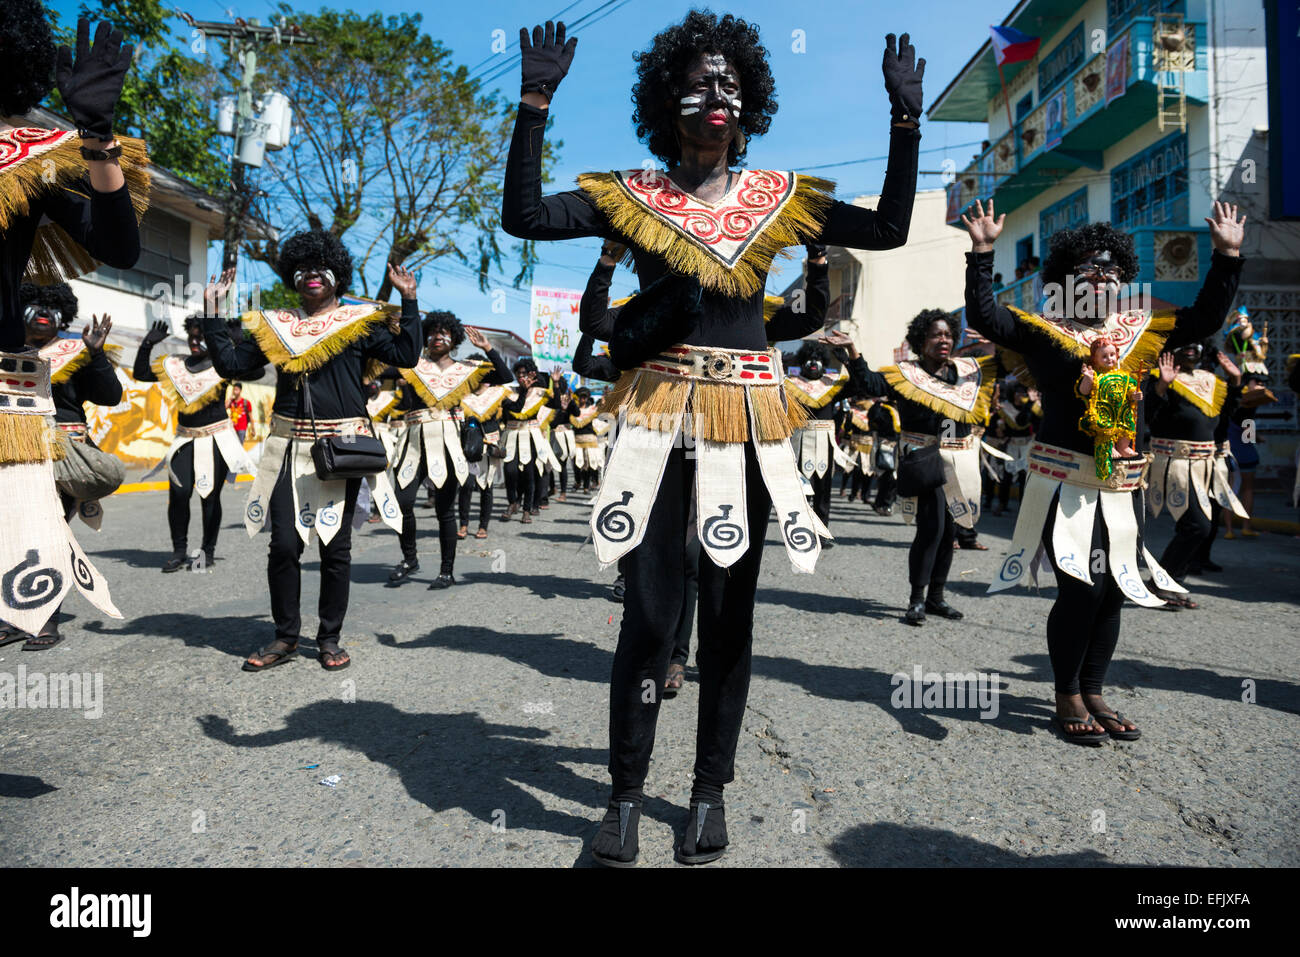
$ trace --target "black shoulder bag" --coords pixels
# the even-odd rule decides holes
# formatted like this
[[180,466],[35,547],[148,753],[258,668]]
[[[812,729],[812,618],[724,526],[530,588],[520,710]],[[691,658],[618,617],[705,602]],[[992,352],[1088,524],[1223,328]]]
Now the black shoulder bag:
[[462,449],[467,462],[479,462],[483,459],[485,442],[483,429],[481,423],[474,419],[467,418],[462,427]]
[[938,488],[944,484],[944,470],[939,445],[935,444],[914,449],[904,456],[897,470],[897,492],[900,497],[908,498],[918,496]]
[[311,453],[317,477],[323,481],[365,478],[388,468],[386,449],[378,438],[359,434],[318,436],[308,379],[304,375],[299,378],[299,387],[305,391],[306,410],[312,422],[313,442]]

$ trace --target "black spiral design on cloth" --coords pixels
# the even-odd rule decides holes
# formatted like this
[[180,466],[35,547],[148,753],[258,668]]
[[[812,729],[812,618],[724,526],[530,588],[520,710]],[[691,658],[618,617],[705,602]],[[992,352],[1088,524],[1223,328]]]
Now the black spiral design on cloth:
[[75,550],[70,545],[70,563],[74,579],[78,586],[87,591],[93,591],[95,587],[95,578],[88,562],[77,554]]
[[719,506],[721,514],[707,519],[704,523],[701,535],[702,544],[706,547],[724,550],[736,547],[744,540],[744,528],[737,523],[728,520],[734,505],[724,504]]
[[796,511],[790,511],[788,520],[783,524],[783,531],[786,543],[791,550],[798,552],[808,552],[813,550],[817,542],[817,537],[812,528],[799,524],[800,513]]
[[260,524],[263,522],[265,513],[262,505],[259,500],[250,501],[246,509],[247,518],[252,522]]
[[1021,559],[1026,549],[1022,548],[1006,558],[998,574],[1000,580],[1006,582],[1014,582],[1019,580],[1024,571]]
[[634,496],[632,492],[624,490],[621,494],[621,501],[612,502],[601,510],[597,517],[596,532],[609,541],[617,543],[629,540],[635,532],[635,524],[631,515],[626,511],[626,507]]
[[63,580],[61,572],[52,567],[41,567],[38,549],[28,549],[23,560],[6,572],[0,580],[0,592],[6,605],[16,610],[27,610],[37,608],[54,600],[62,590]]

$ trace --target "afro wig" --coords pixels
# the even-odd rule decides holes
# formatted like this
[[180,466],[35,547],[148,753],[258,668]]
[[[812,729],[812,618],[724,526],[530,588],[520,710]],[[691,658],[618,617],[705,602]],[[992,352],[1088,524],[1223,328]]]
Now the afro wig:
[[1129,284],[1138,275],[1138,263],[1132,236],[1113,228],[1109,222],[1087,224],[1078,228],[1060,230],[1048,239],[1049,253],[1042,271],[1043,285],[1054,284],[1064,288],[1066,276],[1073,275],[1076,266],[1093,251],[1110,251],[1115,266],[1120,270],[1120,284]]
[[794,364],[802,367],[810,361],[820,362],[823,368],[834,365],[835,361],[833,355],[826,345],[820,342],[811,340],[805,340],[794,356]]
[[319,267],[329,268],[336,280],[335,295],[341,295],[350,288],[353,274],[352,257],[342,242],[331,234],[322,230],[311,230],[298,233],[288,239],[281,248],[277,264],[277,273],[286,287],[295,291],[294,274],[301,270]]
[[[778,108],[774,81],[768,63],[768,51],[761,45],[758,27],[728,14],[720,17],[709,11],[692,10],[682,23],[667,28],[655,37],[649,50],[635,54],[637,81],[632,90],[636,135],[658,159],[670,166],[680,160],[681,151],[676,132],[677,103],[682,94],[681,85],[684,74],[702,53],[721,54],[732,64],[739,75],[742,106],[738,127],[746,139],[765,134]],[[744,154],[733,142],[728,151],[728,164],[735,165]]]
[[524,356],[517,359],[510,370],[518,377],[521,372],[538,374],[538,368],[535,361],[530,357]]
[[916,315],[909,323],[905,337],[907,344],[916,356],[922,356],[924,344],[931,326],[940,321],[947,322],[955,335],[955,330],[949,313],[939,309],[926,309]]
[[48,285],[38,285],[25,282],[20,285],[19,297],[23,308],[34,305],[44,309],[56,310],[60,313],[59,328],[66,329],[76,320],[78,309],[78,300],[68,283],[59,283]]
[[422,333],[425,343],[435,330],[441,328],[446,330],[450,333],[452,341],[451,346],[452,350],[460,346],[465,339],[465,332],[462,324],[454,314],[448,311],[431,311],[425,314],[422,323]]
[[0,0],[0,20],[5,26],[0,32],[0,116],[17,116],[27,113],[39,105],[52,89],[56,54],[56,49],[43,4],[38,0]]

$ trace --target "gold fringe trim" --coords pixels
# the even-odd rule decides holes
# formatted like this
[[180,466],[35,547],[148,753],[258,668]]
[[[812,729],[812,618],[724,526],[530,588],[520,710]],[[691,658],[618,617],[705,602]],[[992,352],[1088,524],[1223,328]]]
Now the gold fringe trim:
[[[1176,320],[1175,310],[1153,311],[1148,324],[1121,363],[1120,369],[1135,374],[1143,367],[1150,368],[1154,366],[1169,334],[1173,330]],[[1006,307],[1018,318],[1031,328],[1045,336],[1068,353],[1083,361],[1090,360],[1090,349],[1036,314],[1026,312],[1015,307]],[[1031,388],[1038,388],[1022,356],[1010,350],[1000,350],[1004,367],[1011,374]]]
[[59,441],[58,430],[50,426],[44,416],[23,414],[0,413],[0,465],[37,463],[61,460],[67,453]]
[[627,404],[630,392],[637,378],[637,370],[628,370],[621,373],[619,378],[602,396],[598,404],[598,408],[601,414],[609,414],[617,416],[623,408]]
[[1227,392],[1227,383],[1216,376],[1213,394],[1209,402],[1189,388],[1176,377],[1170,384],[1171,389],[1208,417],[1217,419],[1221,413]]
[[553,391],[551,386],[548,385],[541,396],[531,405],[525,407],[518,412],[507,413],[513,420],[522,421],[534,418],[545,404],[551,399]]
[[479,362],[476,366],[457,387],[440,399],[435,396],[419,378],[413,369],[403,369],[399,370],[402,377],[414,390],[419,397],[431,410],[449,410],[459,405],[462,400],[479,386],[484,377],[495,368],[491,362]]
[[784,380],[786,391],[791,401],[810,409],[820,409],[835,400],[849,379],[848,372],[842,368],[836,380],[820,398],[814,399],[789,379]]
[[748,297],[761,289],[773,258],[786,247],[798,245],[819,234],[832,198],[834,183],[828,180],[796,173],[794,190],[781,209],[751,241],[733,267],[727,268],[696,242],[655,216],[641,203],[631,197],[613,173],[584,173],[577,177],[578,186],[588,193],[598,208],[608,217],[613,228],[627,238],[629,243],[664,259],[671,271],[695,276],[702,286],[732,297]]
[[209,405],[220,397],[224,391],[225,381],[220,381],[217,385],[190,402],[186,402],[178,393],[164,367],[164,360],[169,356],[160,356],[150,361],[150,369],[157,377],[159,385],[167,399],[177,407],[178,413],[191,414]]
[[252,311],[244,314],[241,318],[243,325],[252,335],[266,357],[271,362],[281,371],[289,373],[307,373],[322,367],[371,331],[375,325],[384,323],[387,317],[383,311],[378,310],[360,318],[314,345],[297,357],[292,356],[278,338],[261,311]]
[[628,296],[613,301],[609,303],[609,308],[620,308],[631,300],[632,296]]
[[503,388],[499,395],[491,404],[481,411],[472,410],[468,405],[464,405],[462,399],[462,407],[467,417],[471,418],[482,423],[485,423],[495,418],[507,394]]
[[[695,439],[732,444],[750,440],[749,418],[746,407],[746,395],[757,429],[756,441],[774,441],[786,439],[807,421],[807,412],[797,403],[787,401],[782,390],[773,386],[748,386],[729,383],[697,381],[643,372],[628,385],[618,384],[626,397],[627,423],[662,432],[671,432],[684,425],[688,417]],[[618,405],[601,411],[618,411]]]
[[394,392],[389,402],[376,411],[371,417],[374,422],[386,421],[392,416],[400,403],[400,395]]
[[[54,148],[28,159],[0,175],[0,233],[6,232],[12,223],[29,214],[32,200],[47,191],[58,188],[79,191],[80,181],[87,172],[86,162],[80,155],[81,138],[73,132]],[[69,234],[56,224],[50,223],[38,228],[34,245],[25,270],[25,278],[40,284],[49,284],[75,278],[93,269],[96,261]],[[144,141],[135,137],[117,136],[123,152],[118,161],[128,188],[138,223],[149,206],[150,180],[147,146]]]
[[780,296],[765,295],[764,299],[763,312],[765,323],[770,321],[777,312],[784,306],[785,302],[784,298]]
[[893,390],[906,399],[962,423],[976,425],[987,425],[993,389],[996,382],[993,356],[972,357],[979,365],[980,379],[979,393],[974,406],[969,412],[940,397],[923,390],[905,378],[897,366],[883,367],[879,370]]
[[76,355],[59,369],[51,375],[51,385],[58,385],[67,381],[90,362],[91,358],[89,350],[83,347]]
[[379,380],[383,372],[389,365],[382,360],[373,358],[367,361],[363,369],[363,380],[373,382]]

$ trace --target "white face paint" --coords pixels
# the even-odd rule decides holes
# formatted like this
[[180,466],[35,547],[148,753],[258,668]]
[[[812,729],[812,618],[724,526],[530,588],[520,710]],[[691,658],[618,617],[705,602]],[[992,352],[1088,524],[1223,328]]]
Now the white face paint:
[[[330,269],[325,269],[317,270],[326,282],[331,286],[336,286],[336,277]],[[299,270],[294,273],[294,282],[295,288],[300,285],[307,271]]]
[[698,96],[688,96],[680,98],[681,109],[680,111],[681,115],[690,115],[698,112],[702,97]]
[[724,96],[728,101],[730,109],[734,117],[739,118],[742,104],[740,98],[727,97],[724,92]]

